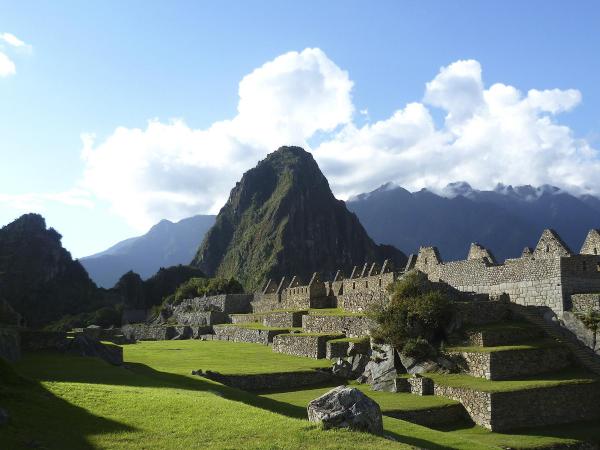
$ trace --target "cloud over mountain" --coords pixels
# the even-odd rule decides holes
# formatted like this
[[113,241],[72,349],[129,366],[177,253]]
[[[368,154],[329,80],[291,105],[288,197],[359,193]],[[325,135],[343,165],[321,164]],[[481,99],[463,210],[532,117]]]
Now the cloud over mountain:
[[[512,86],[499,83],[486,87],[479,61],[462,59],[442,68],[432,80],[426,83],[422,99],[405,105],[383,120],[358,126],[351,94],[353,84],[348,73],[339,67],[320,49],[306,49],[300,52],[290,52],[273,59],[242,78],[239,85],[238,113],[231,119],[216,122],[206,129],[193,129],[180,119],[164,122],[152,119],[144,129],[119,127],[105,139],[99,140],[90,135],[84,135],[83,158],[86,166],[81,187],[112,204],[114,210],[141,230],[162,218],[175,220],[199,213],[218,212],[236,180],[266,154],[281,145],[299,145],[311,150],[328,178],[336,195],[342,198],[373,189],[389,180],[413,190],[428,187],[439,190],[452,181],[463,180],[480,189],[491,188],[500,182],[514,184],[552,184],[576,193],[600,193],[598,152],[583,139],[576,138],[569,127],[559,122],[559,114],[573,109],[581,100],[581,93],[573,89],[531,90],[525,93]],[[441,110],[446,117],[436,124],[434,110]],[[308,144],[317,134],[320,143],[312,147]]]

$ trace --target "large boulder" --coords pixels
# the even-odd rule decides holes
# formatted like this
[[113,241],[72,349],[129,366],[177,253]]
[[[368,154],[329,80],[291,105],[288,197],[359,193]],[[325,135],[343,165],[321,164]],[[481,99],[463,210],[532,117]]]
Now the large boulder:
[[98,357],[113,365],[122,365],[123,361],[123,351],[121,347],[111,345],[107,345],[83,335],[79,335],[68,341],[65,345],[64,351],[69,354],[80,356],[94,357]]
[[338,386],[320,397],[311,401],[308,406],[308,417],[311,422],[321,423],[325,429],[334,428],[348,428],[353,430],[369,432],[375,434],[383,434],[383,427],[381,409],[377,403],[368,397],[358,389],[345,386]]

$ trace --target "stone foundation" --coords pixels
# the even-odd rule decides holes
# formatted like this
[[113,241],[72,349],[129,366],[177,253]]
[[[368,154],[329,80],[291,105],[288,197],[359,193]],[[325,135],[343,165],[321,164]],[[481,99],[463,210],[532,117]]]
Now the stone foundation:
[[472,326],[485,325],[506,320],[510,318],[511,314],[508,303],[501,301],[492,300],[486,301],[477,301],[459,302],[453,302],[452,304],[454,311],[453,321],[455,324],[455,328],[461,328],[467,326]]
[[290,331],[285,329],[273,330],[268,330],[247,328],[230,325],[217,325],[213,327],[214,333],[214,339],[236,342],[256,343],[266,345],[270,344],[277,335],[288,333]]
[[579,313],[585,313],[591,311],[595,311],[600,312],[600,293],[591,293],[587,294],[571,294],[571,307],[572,312]]
[[284,353],[296,356],[301,356],[319,359],[326,357],[326,345],[327,341],[344,337],[343,335],[327,334],[280,334],[273,339],[273,351]]
[[434,385],[433,381],[429,378],[425,377],[411,377],[407,379],[410,389],[410,393],[423,396],[426,395],[433,395],[434,391]]
[[122,326],[121,330],[123,334],[128,340],[143,341],[172,340],[170,339],[197,339],[200,335],[212,332],[211,327],[201,326],[175,325],[177,326],[164,325],[130,324]]
[[374,291],[358,291],[356,292],[350,291],[337,297],[337,303],[338,307],[351,312],[366,312],[371,306],[383,304],[389,300],[388,294],[382,290],[376,290]]
[[372,321],[365,316],[346,316],[320,315],[316,314],[306,315],[302,317],[302,327],[305,332],[310,333],[342,333],[348,337],[361,337],[369,335],[370,328],[374,325]]
[[264,326],[273,327],[284,327],[286,328],[301,327],[303,322],[303,318],[307,313],[307,311],[298,311],[296,312],[272,312],[264,315],[262,322]]

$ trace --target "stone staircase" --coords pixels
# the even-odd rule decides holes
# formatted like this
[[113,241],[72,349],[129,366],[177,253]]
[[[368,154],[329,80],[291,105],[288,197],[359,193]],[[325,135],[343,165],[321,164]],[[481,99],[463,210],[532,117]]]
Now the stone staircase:
[[551,323],[543,318],[543,317],[535,308],[527,307],[511,303],[510,308],[517,316],[521,317],[540,328],[546,334],[556,341],[568,348],[580,365],[594,373],[600,375],[600,358],[590,349],[581,344],[564,329],[560,325]]

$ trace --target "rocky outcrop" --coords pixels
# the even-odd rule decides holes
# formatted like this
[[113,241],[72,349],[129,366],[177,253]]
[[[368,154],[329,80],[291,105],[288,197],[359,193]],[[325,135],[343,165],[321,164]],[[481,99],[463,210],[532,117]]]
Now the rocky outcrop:
[[363,382],[368,382],[373,390],[393,392],[397,391],[396,380],[398,376],[400,366],[397,360],[395,349],[389,345],[372,345],[372,349],[371,360],[367,365],[361,380]]
[[236,278],[249,290],[256,290],[268,279],[278,279],[291,273],[307,279],[316,271],[326,273],[344,269],[348,274],[357,261],[381,261],[390,257],[400,268],[406,262],[405,255],[392,247],[376,245],[367,234],[355,215],[348,211],[344,203],[333,196],[328,183],[311,154],[298,147],[281,147],[245,174],[232,190],[229,199],[216,218],[216,223],[208,232],[193,262],[198,267],[209,275],[216,275]]
[[311,401],[308,406],[308,415],[309,421],[319,423],[326,429],[333,428],[348,428],[353,430],[369,432],[375,434],[383,434],[383,427],[381,410],[378,404],[357,389],[344,386],[338,386],[317,399]]

